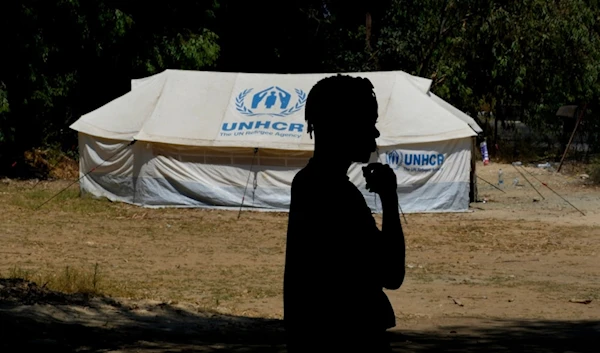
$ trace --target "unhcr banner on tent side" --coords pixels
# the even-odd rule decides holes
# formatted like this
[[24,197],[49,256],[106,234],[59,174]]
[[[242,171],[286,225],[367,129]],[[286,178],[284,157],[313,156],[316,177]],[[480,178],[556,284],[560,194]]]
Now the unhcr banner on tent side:
[[[381,150],[377,161],[390,165],[397,175],[399,201],[404,212],[467,211],[469,206],[471,143],[469,139],[459,139],[435,143],[394,146],[385,150]],[[378,197],[367,191],[361,169],[362,165],[356,165],[351,168],[349,175],[352,181],[362,192],[370,208],[377,212],[381,211],[381,205]]]

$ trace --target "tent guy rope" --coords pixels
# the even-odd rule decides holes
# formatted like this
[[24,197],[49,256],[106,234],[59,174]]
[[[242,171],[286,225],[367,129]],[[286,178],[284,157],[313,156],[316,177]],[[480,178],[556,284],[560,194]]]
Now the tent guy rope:
[[505,191],[499,188],[495,185],[481,177],[482,176],[477,175],[478,178],[488,184],[500,191],[504,193],[506,193]]
[[102,161],[102,162],[91,169],[86,173],[76,180],[67,186],[35,208],[35,210],[37,210],[65,191],[73,185],[91,173],[118,154],[120,153],[127,148],[133,145],[136,141],[135,139],[128,144],[120,148],[108,158]]
[[520,167],[524,170],[531,176],[535,179],[541,184],[547,188],[555,194],[560,198],[567,203],[584,216],[585,216],[585,213],[584,212],[580,210],[562,196],[555,191],[549,186],[545,183],[543,182],[534,175],[529,171],[522,166]]
[[513,166],[519,173],[531,186],[538,194],[541,198],[545,200],[545,198],[539,191],[527,178],[513,163]]

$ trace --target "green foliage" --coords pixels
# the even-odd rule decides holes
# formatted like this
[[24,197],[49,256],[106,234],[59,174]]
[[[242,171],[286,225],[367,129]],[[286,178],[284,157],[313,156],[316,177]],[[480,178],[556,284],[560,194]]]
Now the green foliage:
[[589,174],[590,180],[592,183],[600,185],[600,158],[596,158],[590,163],[589,168]]
[[[530,0],[515,2],[456,0],[429,0],[416,3],[396,0],[381,22],[382,27],[376,49],[379,53],[379,70],[402,70],[433,79],[432,91],[474,117],[484,110],[505,125],[505,121],[519,120],[531,127],[540,140],[552,136],[554,141],[565,139],[561,131],[565,120],[555,116],[557,109],[566,104],[582,105],[589,102],[589,118],[593,119],[593,111],[597,106],[600,89],[598,81],[600,57],[599,8],[581,0],[550,2],[542,0]],[[597,150],[600,146],[590,135],[588,142]],[[485,133],[496,140],[489,128]],[[588,127],[598,125],[590,121]]]
[[214,19],[217,2],[195,1],[185,2],[178,6],[158,4],[154,5],[139,1],[118,2],[61,0],[42,2],[33,1],[11,2],[3,8],[3,15],[14,20],[0,22],[0,34],[4,47],[12,49],[10,55],[0,55],[0,143],[5,144],[0,151],[0,174],[22,174],[25,170],[13,168],[15,161],[23,161],[23,152],[36,147],[59,144],[66,152],[76,150],[76,133],[67,127],[80,116],[127,92],[131,79],[148,76],[169,68],[175,68],[196,70],[214,68],[220,52],[217,35],[206,26]]
[[[168,69],[290,73],[401,70],[433,80],[432,91],[475,118],[483,111],[508,130],[513,120],[520,120],[532,128],[538,144],[565,139],[564,119],[554,116],[561,105],[589,103],[580,138],[590,145],[592,152],[600,151],[600,121],[598,117],[600,90],[600,8],[597,1],[571,0],[558,1],[438,0],[408,1],[394,0],[360,1],[350,6],[346,0],[322,0],[241,2],[224,0],[202,0],[154,4],[137,0],[118,2],[101,0],[79,1],[74,0],[40,1],[8,2],[2,13],[13,20],[0,22],[0,36],[11,54],[0,57],[0,174],[30,148],[52,145],[67,151],[74,150],[77,135],[67,127],[80,116],[127,92],[132,78],[144,77]],[[481,120],[486,135],[497,142],[495,124]]]

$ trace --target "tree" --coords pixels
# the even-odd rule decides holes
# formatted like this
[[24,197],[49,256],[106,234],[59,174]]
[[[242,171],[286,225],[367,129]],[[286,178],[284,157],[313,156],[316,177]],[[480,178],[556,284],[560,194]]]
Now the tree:
[[7,145],[3,150],[7,152],[0,156],[0,173],[15,161],[23,158],[22,152],[35,146],[59,144],[65,149],[71,149],[76,143],[76,136],[67,126],[80,116],[127,92],[132,78],[150,75],[168,68],[197,69],[213,68],[219,53],[216,34],[204,26],[213,22],[216,2],[192,1],[165,7],[135,0],[126,2],[61,0],[43,2],[28,0],[4,5],[3,14],[14,21],[0,23],[3,43],[12,55],[2,56],[0,63],[0,137]]

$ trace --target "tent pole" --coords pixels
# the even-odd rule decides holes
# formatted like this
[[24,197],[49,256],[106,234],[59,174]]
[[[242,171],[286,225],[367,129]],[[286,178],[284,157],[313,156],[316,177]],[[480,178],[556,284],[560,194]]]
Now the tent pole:
[[244,202],[247,189],[250,179],[250,178],[252,174],[252,170],[254,163],[255,158],[258,152],[258,148],[254,148],[254,152],[253,157],[251,163],[249,172],[246,185],[244,190],[242,199],[238,215],[238,220],[240,218]]
[[557,173],[560,173],[560,171],[563,165],[565,157],[566,157],[567,153],[569,150],[574,137],[576,132],[585,112],[587,107],[587,103],[586,103],[581,111],[577,120],[574,128],[569,140],[567,147],[566,147],[564,152],[557,170]]
[[477,146],[476,137],[472,137],[471,155],[471,159],[470,182],[470,203],[477,202],[478,198],[477,182],[476,175],[476,156]]

